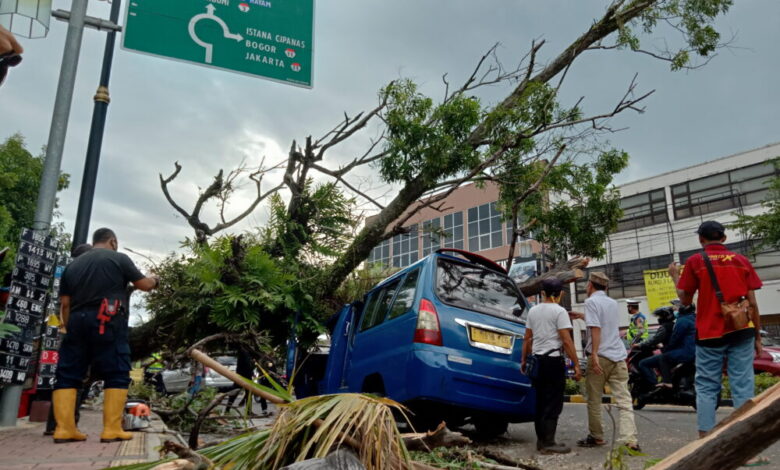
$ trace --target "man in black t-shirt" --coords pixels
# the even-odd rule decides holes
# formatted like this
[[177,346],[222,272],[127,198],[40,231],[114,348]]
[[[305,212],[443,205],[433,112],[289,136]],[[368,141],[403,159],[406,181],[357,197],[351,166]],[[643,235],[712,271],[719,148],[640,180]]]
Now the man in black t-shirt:
[[117,252],[118,244],[116,236],[112,230],[103,227],[93,234],[93,249],[75,259],[64,271],[60,285],[61,318],[66,332],[60,347],[55,389],[53,399],[57,428],[54,434],[54,442],[59,443],[85,440],[86,436],[77,430],[74,419],[77,392],[91,364],[93,374],[104,381],[104,428],[100,438],[102,442],[132,439],[132,434],[122,431],[122,419],[130,378],[130,351],[128,341],[128,283],[132,283],[137,289],[148,291],[157,287],[160,280],[156,277],[145,277],[135,266],[128,256]]

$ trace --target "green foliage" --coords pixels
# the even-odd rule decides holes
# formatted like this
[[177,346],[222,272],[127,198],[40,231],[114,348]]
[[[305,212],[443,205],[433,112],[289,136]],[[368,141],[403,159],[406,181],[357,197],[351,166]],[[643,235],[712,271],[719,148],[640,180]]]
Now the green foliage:
[[565,392],[564,390],[565,395],[577,395],[581,393],[580,384],[576,381],[567,377],[565,384]]
[[426,464],[438,469],[455,470],[477,469],[484,468],[479,462],[494,463],[495,465],[495,461],[486,457],[471,449],[455,447],[438,447],[429,451],[410,451],[412,460]]
[[[672,70],[678,70],[690,64],[691,53],[704,57],[710,56],[719,46],[720,35],[715,29],[713,25],[718,15],[725,14],[733,4],[733,0],[665,0],[644,11],[634,23],[642,28],[645,33],[650,33],[654,31],[660,21],[667,23],[682,35],[680,46],[676,50],[662,51],[663,55],[669,55]],[[640,40],[628,26],[624,26],[620,31],[618,45],[636,50],[640,48]],[[632,2],[624,8],[631,8]]]
[[0,339],[7,337],[15,333],[17,333],[22,330],[18,326],[10,324],[1,323],[3,319],[4,315],[3,313],[0,317]]
[[630,470],[630,466],[626,457],[647,456],[644,453],[630,448],[626,445],[621,445],[612,449],[611,449],[607,456],[605,463],[603,464],[603,468],[609,470]]
[[342,192],[335,183],[315,185],[309,179],[299,199],[300,202],[296,209],[299,215],[295,221],[290,217],[286,203],[277,192],[270,197],[270,220],[261,233],[261,238],[267,246],[269,252],[289,260],[294,260],[299,257],[314,263],[322,263],[342,253],[351,241],[354,228],[360,221],[360,217],[356,217],[356,201]]
[[[9,247],[9,251],[0,267],[0,279],[12,269],[21,230],[26,227],[32,227],[36,207],[41,175],[43,170],[44,154],[35,156],[26,149],[24,138],[18,133],[7,138],[0,146],[0,248]],[[69,184],[69,175],[64,173],[60,177],[58,190],[66,189]]]
[[[749,239],[757,240],[758,244],[754,249],[759,250],[764,247],[776,249],[780,248],[780,177],[772,179],[769,185],[769,190],[766,199],[761,203],[765,210],[763,213],[756,215],[745,215],[736,213],[737,221],[728,227],[747,233]],[[776,157],[773,162],[776,167],[780,169],[780,157]]]
[[389,132],[385,149],[388,155],[380,160],[379,166],[381,175],[386,182],[409,182],[417,178],[428,184],[453,175],[472,167],[479,162],[479,154],[467,138],[482,116],[479,99],[458,95],[436,106],[432,99],[419,93],[416,84],[406,79],[391,83],[380,92],[380,96],[389,103],[383,115]]
[[282,344],[288,336],[292,317],[296,311],[303,311],[306,325],[317,310],[312,306],[313,298],[309,295],[305,277],[296,275],[294,266],[285,266],[281,261],[272,259],[258,240],[248,235],[219,237],[204,246],[189,246],[189,255],[171,255],[154,269],[164,281],[158,290],[148,293],[145,306],[151,313],[158,334],[165,338],[165,343],[158,346],[171,350],[186,348],[201,338],[221,332],[267,331],[275,340],[275,344]]
[[[551,255],[555,259],[564,259],[569,255],[600,256],[604,254],[604,240],[615,229],[622,214],[619,204],[619,193],[611,184],[612,178],[628,165],[628,154],[618,150],[608,150],[600,153],[590,162],[579,164],[570,159],[552,167],[537,191],[526,199],[519,211],[522,220],[537,220],[537,224],[533,227],[535,239],[547,244]],[[501,185],[500,198],[501,206],[507,216],[512,213],[509,209],[517,197],[542,176],[548,162],[539,161],[532,165],[515,165],[501,177],[516,183]]]

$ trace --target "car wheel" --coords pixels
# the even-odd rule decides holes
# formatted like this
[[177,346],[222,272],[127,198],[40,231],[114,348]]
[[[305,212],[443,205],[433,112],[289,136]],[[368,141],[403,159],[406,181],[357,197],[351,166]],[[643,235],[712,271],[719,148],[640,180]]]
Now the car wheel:
[[502,420],[495,417],[482,417],[478,418],[473,418],[472,421],[476,429],[477,434],[485,438],[495,438],[507,432],[508,428],[508,421]]

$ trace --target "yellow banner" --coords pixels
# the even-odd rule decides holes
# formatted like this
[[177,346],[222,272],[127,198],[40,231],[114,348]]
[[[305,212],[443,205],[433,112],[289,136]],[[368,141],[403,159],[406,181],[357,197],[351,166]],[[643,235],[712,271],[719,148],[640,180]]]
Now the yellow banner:
[[643,274],[649,309],[650,313],[660,307],[671,306],[670,301],[677,298],[676,288],[671,278],[668,273],[667,269],[657,269],[655,270],[644,270]]

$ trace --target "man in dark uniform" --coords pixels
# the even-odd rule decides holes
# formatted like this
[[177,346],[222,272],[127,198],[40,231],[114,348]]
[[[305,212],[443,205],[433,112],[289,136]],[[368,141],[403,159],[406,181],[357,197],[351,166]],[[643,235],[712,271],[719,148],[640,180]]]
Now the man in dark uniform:
[[54,442],[59,443],[85,440],[87,436],[77,430],[74,418],[77,392],[91,364],[93,374],[104,381],[104,424],[100,442],[108,442],[131,439],[133,434],[122,431],[122,419],[130,378],[130,351],[128,341],[128,297],[127,284],[132,283],[137,289],[148,291],[157,287],[160,280],[156,277],[144,277],[127,255],[117,252],[118,244],[115,232],[106,228],[100,228],[93,234],[93,249],[74,260],[63,272],[60,291],[62,321],[67,331],[60,347],[55,389],[53,396],[54,408],[57,425],[54,435]]

